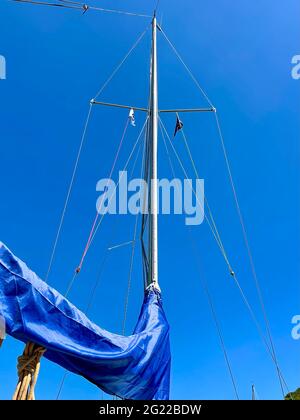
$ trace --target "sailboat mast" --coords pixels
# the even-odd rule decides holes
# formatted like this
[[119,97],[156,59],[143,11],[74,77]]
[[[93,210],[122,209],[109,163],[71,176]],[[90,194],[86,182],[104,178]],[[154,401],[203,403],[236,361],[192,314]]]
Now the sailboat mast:
[[150,175],[151,184],[150,201],[150,248],[149,246],[150,254],[150,261],[151,275],[148,281],[158,287],[158,197],[157,174],[157,150],[158,128],[158,95],[157,72],[157,23],[155,13],[154,15],[152,25],[152,45],[151,68],[151,76],[150,125],[151,156]]

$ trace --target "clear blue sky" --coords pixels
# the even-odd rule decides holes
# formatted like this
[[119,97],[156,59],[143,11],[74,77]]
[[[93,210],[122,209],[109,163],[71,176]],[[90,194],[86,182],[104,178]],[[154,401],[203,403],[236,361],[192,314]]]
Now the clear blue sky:
[[[270,0],[255,2],[249,0],[173,1],[161,0],[160,16],[163,11],[163,27],[206,90],[219,112],[239,196],[281,366],[291,390],[300,386],[299,343],[291,339],[291,317],[299,312],[299,158],[299,83],[291,78],[291,57],[299,52],[299,1],[290,0],[286,3]],[[0,1],[0,53],[7,59],[7,81],[0,81],[1,145],[0,161],[1,183],[0,220],[1,240],[43,278],[46,271],[53,241],[88,107],[89,101],[147,24],[146,19],[89,12],[83,16],[75,11],[37,7]],[[173,356],[171,397],[175,399],[232,399],[234,395],[206,298],[202,288],[187,230],[182,217],[162,216],[159,221],[160,281],[166,310],[172,331],[172,352]],[[192,231],[200,249],[197,258],[212,293],[241,397],[250,398],[253,381],[260,398],[278,399],[281,395],[274,368],[252,323],[207,227],[204,223]],[[107,175],[127,116],[127,112],[96,108],[93,114],[88,136],[50,281],[51,285],[63,293],[78,261],[95,211],[96,181]],[[226,248],[236,272],[260,320],[262,319],[212,114],[184,117],[185,130]],[[120,333],[128,272],[130,248],[122,248],[111,253],[90,314],[92,320],[107,329]],[[113,216],[105,221],[87,258],[85,267],[70,295],[71,301],[84,310],[105,249],[110,243],[126,241],[132,237],[134,218]],[[159,42],[159,82],[161,107],[201,106],[205,103],[161,36]],[[126,65],[103,94],[102,99],[145,106],[147,102],[150,36],[137,49]],[[11,398],[16,382],[16,360],[24,345],[8,338],[0,351],[0,398]],[[37,398],[54,399],[64,370],[43,359],[37,391]],[[101,398],[100,391],[80,377],[68,375],[61,398]],[[127,331],[131,331],[137,318],[142,298],[142,279],[138,253],[134,268]],[[152,1],[94,0],[100,6],[152,13]],[[143,119],[137,115],[137,130],[131,129],[120,159],[120,170]],[[160,141],[160,177],[171,176],[163,145]],[[169,129],[173,129],[174,119],[166,120]],[[185,153],[178,136],[176,147]],[[113,226],[116,239],[110,239]]]

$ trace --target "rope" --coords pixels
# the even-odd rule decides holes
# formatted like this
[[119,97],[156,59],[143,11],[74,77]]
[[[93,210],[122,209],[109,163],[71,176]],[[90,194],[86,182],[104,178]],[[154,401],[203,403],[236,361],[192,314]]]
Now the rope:
[[37,380],[40,368],[40,360],[46,349],[42,347],[32,343],[27,343],[22,356],[18,356],[18,363],[17,368],[19,380],[14,394],[12,400],[35,400],[35,387]]
[[[223,256],[228,267],[231,275],[235,281],[236,284],[241,294],[243,300],[248,310],[258,332],[267,350],[271,357],[271,358],[275,365],[278,373],[287,389],[288,389],[286,382],[280,370],[273,353],[261,329],[260,325],[250,304],[238,280],[236,275],[232,269],[223,246],[222,243],[220,244],[214,231],[207,217],[205,216],[206,219],[214,236]],[[160,118],[159,120],[160,124],[163,128],[180,165],[187,179],[188,176],[187,173],[179,156],[167,132],[165,127]],[[193,188],[196,199],[198,198]],[[201,206],[200,200],[197,200],[199,203]]]
[[95,96],[94,99],[97,99],[107,86],[117,73],[134,50],[140,42],[148,30],[150,26],[151,25],[148,25],[145,30],[141,33],[137,39],[129,50],[124,57],[116,67],[111,74],[104,83]]
[[[72,277],[67,286],[67,287],[65,294],[66,298],[69,294],[73,286],[75,280],[77,276],[80,272],[82,267],[83,262],[90,247],[93,241],[97,231],[101,224],[105,215],[105,213],[104,213],[101,218],[98,224],[93,230],[93,234],[89,241],[88,246],[85,250],[84,253],[85,254],[81,264],[75,271]],[[136,141],[124,167],[122,175],[118,182],[108,203],[108,205],[110,204],[111,200],[115,193],[116,189],[118,186],[123,176],[123,174],[127,167],[132,157],[137,145],[139,142],[140,138],[148,119],[148,117],[147,117],[145,122]],[[120,148],[120,144],[118,149],[119,150]],[[116,163],[114,163],[113,168],[115,164]],[[121,141],[123,142],[122,138]],[[114,160],[117,161],[117,159]]]
[[241,210],[234,182],[227,152],[224,139],[218,117],[217,112],[215,112],[215,116],[218,133],[220,140],[225,161],[230,183],[239,219],[242,230],[243,237],[247,252],[254,281],[263,315],[266,327],[267,334],[270,342],[271,348],[273,355],[280,384],[281,390],[283,397],[285,396],[284,390],[277,357],[274,342],[272,336],[270,324],[269,320],[265,306],[261,288],[256,271],[252,254],[245,225],[243,216]]
[[190,69],[186,64],[177,50],[173,44],[167,36],[165,32],[164,32],[162,28],[160,28],[163,35],[170,46],[174,52],[177,57],[180,61],[188,73],[193,81],[204,97],[208,103],[213,109],[214,107],[211,101],[206,93]]
[[[236,284],[244,302],[254,323],[259,334],[265,346],[273,361],[275,366],[277,366],[276,363],[276,359],[275,361],[274,355],[267,340],[266,339],[258,321],[252,308],[237,278],[236,274],[234,274],[233,277]],[[278,368],[277,372],[281,379],[287,390],[289,389],[281,371],[279,367]]]
[[[67,208],[68,206],[74,183],[82,150],[85,140],[88,126],[90,119],[92,107],[91,103],[89,109],[80,144],[73,171],[61,217],[50,258],[49,264],[45,278],[45,282],[47,282],[52,268],[58,243],[63,225]],[[40,358],[46,349],[41,349],[39,358],[36,358],[37,362],[37,367],[33,378],[33,382],[29,381],[29,375],[24,376],[25,379],[21,381],[19,375],[19,382],[13,398],[16,399],[23,399],[25,390],[25,386],[30,386],[33,392],[29,394],[34,400],[34,389],[38,374],[40,363]],[[98,92],[95,98],[99,96],[112,79],[135,48],[139,43],[147,31],[150,26],[147,26],[146,30],[142,33],[126,55],[113,72]],[[67,288],[65,295],[67,297],[72,287],[77,274],[77,270],[71,280]],[[32,349],[35,345],[34,343],[28,343],[25,348],[24,355],[28,352],[28,349]],[[62,382],[58,395],[58,397],[63,386]],[[97,230],[100,225],[95,229]],[[64,376],[63,383],[65,378]],[[87,249],[85,253],[86,255]],[[128,119],[127,124],[128,126]]]
[[205,220],[206,220],[211,231],[220,250],[227,265],[230,272],[230,273],[234,273],[233,272],[223,245],[218,236],[215,232],[214,228],[211,223],[211,222],[204,212],[203,204],[200,202],[199,198],[194,189],[182,162],[182,161],[176,150],[164,125],[161,120],[162,119],[159,119],[160,125],[165,133],[167,137],[173,151],[185,176],[188,181],[198,203],[201,207],[202,211],[203,211]]
[[75,9],[80,10],[83,8],[79,6],[66,5],[62,4],[51,3],[38,1],[30,0],[12,0],[14,1],[23,3],[27,3],[31,4],[48,6],[59,7],[71,9]]
[[[84,249],[78,268],[76,269],[76,273],[79,273],[80,271],[89,247],[92,236],[95,230],[96,224],[98,220],[100,212],[99,214],[98,210],[97,212],[90,231],[87,242]],[[129,118],[127,118],[126,121],[125,125],[121,138],[115,157],[109,174],[107,183],[105,189],[108,187],[108,183],[111,178],[120,153],[125,136],[128,128],[129,122]],[[104,196],[103,194],[100,208],[101,208],[104,201]]]
[[91,6],[87,7],[92,10],[100,11],[104,12],[120,14],[124,15],[140,17],[147,18],[151,18],[151,16],[149,15],[137,13],[124,11],[120,10],[112,9],[107,9]]
[[173,178],[176,179],[176,176],[174,166],[172,161],[171,158],[167,144],[163,132],[162,133],[163,142],[164,144],[167,156],[169,163]]
[[155,15],[156,14],[160,3],[160,0],[156,0],[155,10],[154,8],[155,11]]
[[[105,264],[107,260],[109,248],[107,248],[101,263],[99,271],[94,286],[91,290],[90,296],[85,310],[84,312],[87,316],[89,312],[93,303],[94,297],[97,289],[101,280]],[[59,400],[65,381],[69,373],[67,370],[65,370],[62,377],[57,393],[56,398],[54,399]],[[72,286],[69,289],[70,292]]]
[[[240,400],[239,396],[236,383],[231,365],[223,336],[222,331],[214,306],[213,302],[206,279],[202,276],[200,272],[199,273],[200,280],[204,291],[207,297],[213,318],[219,338],[221,347],[225,360],[236,397],[237,400]],[[174,180],[176,177],[174,168],[164,135],[163,139],[170,166],[173,176]],[[196,246],[194,241],[190,241],[192,242],[194,252],[196,253]],[[189,229],[190,237],[191,235],[191,229]],[[197,265],[198,272],[199,270],[199,265]],[[197,263],[199,260],[197,257],[196,259]]]
[[52,3],[42,1],[28,0],[13,0],[13,1],[33,4],[38,5],[42,5],[49,6],[66,8],[70,9],[83,10],[85,14],[88,10],[93,10],[105,12],[125,15],[141,17],[147,18],[151,18],[151,16],[149,15],[119,10],[113,9],[107,9],[86,5],[88,4],[73,1],[63,0],[59,0],[63,3],[62,4]]
[[[91,291],[86,308],[84,312],[87,316],[92,306],[96,291],[99,285],[103,273],[104,267],[108,257],[109,251],[113,250],[120,246],[126,245],[131,243],[134,244],[135,242],[135,236],[134,241],[126,242],[120,245],[116,246],[108,247],[102,260],[95,284]],[[65,370],[60,383],[56,397],[56,400],[59,400],[62,390],[69,372]],[[73,285],[76,276],[76,272],[69,285],[65,296],[67,296]],[[128,306],[128,301],[130,288],[130,284],[128,279],[127,299],[127,303],[124,304]],[[140,148],[140,146],[136,158],[133,164],[132,173],[133,173],[137,160]],[[124,314],[123,329],[125,330],[126,319]],[[124,313],[127,313],[127,309],[124,309]],[[131,279],[131,272],[129,275],[129,279]],[[116,227],[116,225],[113,226]],[[114,231],[111,232],[114,233]],[[133,255],[132,258],[133,260]]]
[[[82,267],[83,262],[90,247],[101,224],[103,220],[106,213],[103,213],[97,225],[94,222],[92,235],[90,237],[84,252],[82,260],[79,266],[76,270],[76,274],[80,274],[79,273]],[[124,168],[120,177],[113,191],[112,195],[108,201],[108,207],[111,202],[111,201],[115,194],[116,190],[119,185],[120,181],[121,181],[129,163],[132,157],[136,147],[139,142],[141,135],[143,131],[148,118],[148,116],[134,145],[132,150],[128,158]],[[96,221],[97,223],[99,213],[98,213],[96,217]]]
[[[130,154],[127,160],[121,176],[117,184],[114,189],[112,196],[109,201],[108,204],[109,205],[113,196],[114,196],[116,190],[119,184],[122,179],[124,172],[126,169],[132,157],[137,145],[139,142],[141,135],[148,120],[148,116],[145,122],[136,141]],[[65,293],[65,297],[67,297],[71,290],[73,286],[75,280],[80,271],[82,270],[77,268],[70,281],[69,282]],[[104,218],[105,214],[105,212],[102,216],[95,229],[93,235],[90,240],[89,245],[86,251],[86,255],[94,239],[98,229],[100,226]]]
[[[150,264],[149,260],[151,249],[147,251],[147,245],[145,245],[144,235],[146,230],[147,223],[150,224],[151,220],[148,222],[150,210],[149,207],[149,190],[148,193],[145,189],[143,196],[143,205],[142,220],[140,234],[141,244],[142,250],[143,272],[144,286],[146,290],[148,284],[150,276]],[[151,181],[149,183],[150,173],[150,125],[148,120],[147,128],[145,131],[145,146],[144,167],[143,180],[149,185]],[[148,236],[148,248],[149,246],[149,234]],[[150,101],[149,99],[148,108],[150,105]]]
[[[231,365],[226,347],[222,331],[214,305],[207,282],[203,274],[204,273],[200,273],[199,264],[199,256],[197,252],[196,247],[194,240],[192,240],[193,247],[197,263],[198,261],[197,267],[199,274],[200,281],[207,298],[211,311],[214,322],[216,327],[217,333],[219,337],[221,347],[225,360],[228,370],[229,374],[234,390],[235,395],[237,400],[240,400],[236,382]],[[190,235],[191,233],[191,229],[189,229]]]
[[[45,279],[46,283],[47,282],[53,263],[57,246],[59,239],[65,216],[66,210],[68,205],[74,182],[81,153],[85,139],[92,108],[92,104],[90,104],[89,110],[79,148],[75,164],[66,198],[58,229],[57,234],[55,239],[51,256],[48,268]],[[95,99],[100,95],[107,86],[124,63],[139,43],[146,33],[149,27],[149,24],[147,27],[138,38],[123,59],[114,70],[102,86],[96,95]],[[128,125],[128,119],[127,122]]]
[[[127,291],[126,294],[124,306],[124,312],[123,321],[122,334],[124,337],[126,330],[126,325],[128,308],[130,291],[131,287],[132,274],[134,261],[137,232],[139,213],[136,216],[135,221],[133,238],[132,243],[132,249],[131,253],[129,270],[128,275]],[[145,160],[144,159],[146,148],[146,142],[144,142],[144,146],[142,162],[141,168],[140,179],[142,179],[142,176],[144,168],[144,164]],[[135,160],[131,175],[133,174],[135,166],[137,160]]]
[[[207,207],[210,219],[216,235],[218,239],[220,244],[222,246],[224,253],[225,251],[224,246],[223,246],[219,232],[210,206],[207,198],[204,194],[204,199],[206,207]],[[180,130],[182,135],[187,152],[193,167],[195,175],[197,179],[200,179],[194,160],[189,146],[187,140],[184,130],[183,129],[183,128]],[[177,113],[177,115],[179,119],[179,115]]]
[[56,397],[56,400],[59,400],[64,384],[67,376],[69,372],[66,370],[65,370],[61,381],[59,387]]
[[[148,115],[135,143],[129,156],[126,162],[122,172],[121,176],[118,181],[114,189],[112,196],[108,202],[108,206],[109,205],[118,187],[120,182],[123,178],[124,173],[126,170],[130,161],[137,146],[140,140],[142,134],[144,130],[146,124],[148,120]],[[99,221],[97,226],[96,227],[90,242],[89,246],[89,248],[94,240],[94,239],[99,228],[100,227],[105,216],[105,213],[104,213]]]
[[45,281],[47,283],[53,264],[56,251],[64,221],[66,212],[70,198],[74,183],[75,178],[77,173],[78,166],[80,159],[82,150],[86,137],[87,130],[90,119],[91,114],[92,106],[90,105],[84,128],[79,147],[76,159],[71,178],[66,197],[59,224],[54,242],[50,259],[48,269],[46,274]]
[[134,232],[132,246],[128,276],[127,290],[125,299],[124,308],[123,324],[122,329],[122,334],[124,337],[126,329],[127,314],[128,310],[129,298],[131,286],[132,275],[135,252],[135,249],[136,239],[139,214],[137,214],[135,218]]
[[[46,350],[45,348],[37,347],[33,342],[28,342],[25,347],[23,354],[18,360],[19,361],[18,366],[19,381],[15,392],[12,399],[34,399],[34,391],[40,367],[40,359]],[[45,279],[46,284],[47,283],[53,264],[57,247],[64,221],[66,212],[72,191],[82,151],[91,114],[92,106],[90,105],[79,147],[72,174],[65,201],[60,220],[53,246]],[[68,288],[66,293],[66,297],[74,281],[73,277],[71,284]],[[31,370],[25,369],[28,362]]]

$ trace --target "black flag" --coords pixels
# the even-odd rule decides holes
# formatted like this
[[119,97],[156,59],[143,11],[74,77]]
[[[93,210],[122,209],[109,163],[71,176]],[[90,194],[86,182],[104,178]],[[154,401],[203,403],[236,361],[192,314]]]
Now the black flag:
[[183,127],[183,122],[181,121],[180,120],[178,116],[177,117],[176,124],[174,133],[174,137],[176,136],[177,132],[181,130]]

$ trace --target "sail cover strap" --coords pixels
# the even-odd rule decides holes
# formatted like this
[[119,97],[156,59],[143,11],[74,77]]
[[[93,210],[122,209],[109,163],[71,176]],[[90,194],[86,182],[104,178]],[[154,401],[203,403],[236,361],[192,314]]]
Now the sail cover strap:
[[82,376],[106,392],[127,399],[164,400],[169,398],[170,364],[169,326],[162,305],[160,293],[151,287],[146,290],[143,304],[137,324],[131,336],[123,336],[108,332],[93,323],[78,309],[54,289],[50,287],[44,282],[8,249],[4,244],[0,241],[0,314],[6,322],[6,333],[26,343],[30,341],[47,349],[45,357],[70,371]]

